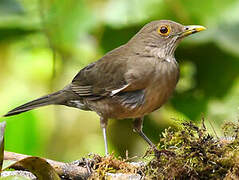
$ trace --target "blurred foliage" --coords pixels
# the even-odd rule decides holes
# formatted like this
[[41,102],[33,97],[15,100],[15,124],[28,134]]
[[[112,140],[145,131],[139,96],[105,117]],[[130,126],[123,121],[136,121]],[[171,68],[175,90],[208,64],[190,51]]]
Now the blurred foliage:
[[[147,116],[145,121],[144,131],[154,142],[158,142],[160,133],[166,127],[173,124],[170,118],[199,120],[202,114],[207,118],[206,124],[212,124],[219,135],[222,135],[218,128],[224,120],[236,121],[238,115],[239,83],[239,35],[239,1],[233,0],[203,0],[199,1],[179,0],[69,0],[56,1],[49,0],[1,0],[0,5],[0,81],[1,85],[0,94],[0,115],[5,113],[16,106],[53,91],[60,89],[70,82],[73,77],[78,71],[89,63],[97,60],[110,50],[127,42],[144,24],[157,19],[170,19],[183,24],[199,24],[208,27],[207,31],[195,35],[184,40],[176,51],[176,57],[180,64],[181,72],[180,81],[174,94],[167,105]],[[72,160],[91,152],[104,154],[102,133],[99,124],[99,119],[94,112],[86,112],[70,108],[53,106],[32,111],[7,119],[6,138],[6,150],[61,160]],[[130,156],[141,155],[147,146],[140,137],[132,132],[131,120],[118,121],[112,120],[109,124],[109,130],[110,150],[123,156],[128,148]]]

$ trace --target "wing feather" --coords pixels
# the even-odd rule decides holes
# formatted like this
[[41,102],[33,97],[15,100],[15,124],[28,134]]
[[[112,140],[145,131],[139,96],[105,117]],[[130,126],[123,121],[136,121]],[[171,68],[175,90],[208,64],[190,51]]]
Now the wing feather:
[[130,54],[129,53],[125,45],[110,52],[103,57],[99,60],[95,62],[90,64],[81,70],[74,78],[71,84],[72,91],[81,96],[87,98],[94,99],[98,99],[106,97],[111,97],[116,95],[122,92],[130,92],[140,90],[144,90],[150,80],[149,77],[151,77],[150,72],[154,70],[154,64],[147,62],[151,59],[138,58],[134,55]]

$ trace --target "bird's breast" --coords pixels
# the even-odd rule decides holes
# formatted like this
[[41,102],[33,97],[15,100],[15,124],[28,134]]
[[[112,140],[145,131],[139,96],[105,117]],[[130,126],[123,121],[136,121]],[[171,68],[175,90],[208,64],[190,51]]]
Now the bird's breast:
[[154,68],[155,70],[150,74],[150,78],[145,77],[148,81],[147,86],[143,89],[137,91],[133,91],[129,93],[124,92],[113,96],[96,101],[88,103],[91,107],[90,108],[95,111],[102,116],[110,118],[115,118],[120,119],[141,117],[157,109],[163,105],[171,95],[177,83],[179,73],[178,66],[176,62],[171,62],[165,61],[155,63]]
[[176,60],[170,61],[170,62],[165,60],[159,63],[155,66],[155,71],[148,86],[145,90],[145,102],[144,104],[139,111],[144,114],[147,114],[161,107],[168,99],[172,93],[175,88],[178,81],[179,75],[179,71],[178,66]]

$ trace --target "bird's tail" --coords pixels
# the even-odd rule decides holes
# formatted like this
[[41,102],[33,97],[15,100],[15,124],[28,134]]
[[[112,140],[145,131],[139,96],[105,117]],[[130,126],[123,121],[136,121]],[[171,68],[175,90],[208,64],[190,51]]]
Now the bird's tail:
[[54,104],[61,104],[62,100],[63,102],[65,98],[65,94],[64,90],[62,90],[57,92],[56,92],[42,97],[35,100],[29,102],[20,106],[15,108],[3,116],[5,117],[10,116],[22,113],[39,107]]

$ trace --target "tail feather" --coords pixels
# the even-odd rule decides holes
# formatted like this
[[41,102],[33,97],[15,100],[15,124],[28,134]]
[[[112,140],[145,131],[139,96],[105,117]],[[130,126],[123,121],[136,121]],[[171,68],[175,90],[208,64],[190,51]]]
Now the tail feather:
[[39,107],[54,104],[60,104],[61,100],[62,102],[64,98],[64,93],[63,91],[59,91],[54,93],[53,93],[42,97],[35,100],[29,102],[20,106],[15,108],[3,116],[5,117],[10,116],[22,113]]

